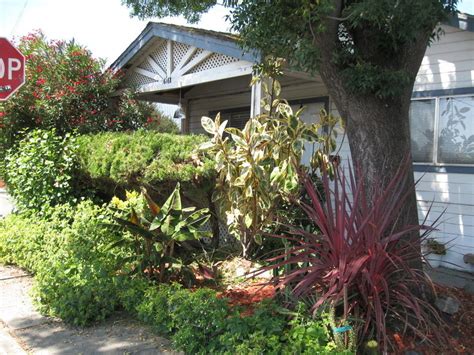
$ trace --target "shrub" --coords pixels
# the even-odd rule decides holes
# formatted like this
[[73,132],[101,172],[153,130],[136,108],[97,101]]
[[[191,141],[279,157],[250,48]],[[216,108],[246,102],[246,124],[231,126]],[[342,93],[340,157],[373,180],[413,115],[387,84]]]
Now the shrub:
[[[327,174],[323,175],[323,190],[327,198],[323,201],[310,179],[304,178],[304,185],[311,199],[311,204],[302,204],[303,209],[321,233],[312,233],[299,229],[291,229],[288,234],[276,236],[287,240],[294,244],[283,254],[269,260],[275,264],[265,269],[271,269],[285,267],[286,273],[278,279],[280,287],[289,287],[296,298],[317,297],[311,308],[313,312],[327,305],[336,309],[336,314],[345,327],[350,317],[361,320],[360,324],[353,324],[359,341],[376,339],[381,349],[387,350],[390,344],[387,335],[387,323],[403,332],[409,330],[426,340],[428,334],[435,334],[438,341],[443,340],[442,321],[437,312],[420,294],[429,290],[431,284],[422,272],[411,268],[412,263],[422,257],[418,243],[427,236],[434,227],[422,225],[404,225],[394,228],[407,196],[404,192],[407,184],[406,163],[383,191],[378,185],[373,187],[373,201],[367,201],[364,184],[350,172],[348,178],[341,169],[332,188]],[[413,242],[413,234],[422,231],[424,236]]]
[[[276,224],[279,205],[296,198],[299,192],[298,179],[298,171],[304,168],[302,164],[305,143],[311,142],[315,144],[311,162],[312,170],[316,170],[323,164],[329,169],[329,156],[335,148],[334,130],[337,120],[331,115],[321,112],[319,124],[305,124],[300,118],[303,108],[295,112],[286,101],[279,99],[281,88],[278,81],[272,79],[270,88],[264,83],[267,92],[263,104],[263,113],[254,118],[250,118],[243,129],[227,128],[227,120],[221,123],[219,114],[214,121],[207,117],[202,118],[202,126],[211,136],[211,141],[203,144],[200,148],[215,159],[217,174],[217,184],[213,198],[217,202],[221,215],[225,216],[229,230],[241,243],[243,257],[250,257],[255,247],[262,244],[263,230]],[[323,128],[330,134],[322,134]]]
[[67,135],[63,138],[56,135],[54,130],[50,131],[36,130],[27,134],[15,150],[11,149],[6,158],[7,179],[9,191],[15,201],[16,207],[20,210],[44,211],[48,207],[69,202],[74,198],[74,194],[72,181],[75,167],[75,160],[77,147],[74,137]]
[[198,210],[194,207],[183,208],[181,198],[179,182],[172,193],[161,207],[151,199],[144,188],[142,192],[142,202],[146,201],[147,209],[141,213],[132,206],[129,211],[120,211],[128,214],[126,219],[119,217],[114,218],[120,226],[128,230],[136,238],[132,240],[126,236],[119,239],[114,245],[129,245],[138,253],[135,257],[136,264],[133,271],[152,278],[156,278],[161,282],[168,282],[172,278],[181,280],[191,285],[194,281],[194,275],[189,265],[193,260],[192,247],[186,242],[197,241],[201,238],[209,236],[209,232],[203,231],[203,227],[210,217],[208,209],[202,209]]
[[78,137],[80,163],[81,169],[93,178],[105,178],[113,180],[117,184],[144,183],[177,182],[189,182],[210,177],[213,172],[211,161],[207,160],[200,162],[193,160],[193,151],[201,143],[207,140],[206,136],[186,135],[177,135],[140,130],[135,132],[111,133],[103,133]]
[[138,101],[130,89],[121,95],[111,99],[112,94],[118,90],[121,75],[110,70],[103,70],[105,61],[92,57],[92,53],[73,40],[68,42],[49,40],[40,31],[21,38],[17,46],[26,57],[26,83],[10,100],[0,103],[0,148],[0,159],[4,158],[4,152],[13,146],[23,135],[19,133],[37,129],[55,130],[60,137],[70,132],[87,133],[105,131],[122,131],[148,127],[161,132],[177,132],[177,126],[173,121],[157,111],[152,104]]
[[121,258],[129,257],[132,251],[121,248],[110,250],[109,246],[116,238],[106,224],[111,222],[110,212],[87,201],[75,207],[65,205],[55,207],[46,220],[35,214],[11,215],[1,221],[0,240],[0,260],[22,266],[35,273],[34,295],[41,312],[54,315],[76,325],[84,325],[103,319],[113,311],[119,303],[117,292],[118,277],[115,273],[116,267]]
[[[75,208],[71,208],[63,218],[71,218],[71,223],[46,244],[46,251],[47,257],[36,271],[36,297],[41,305],[40,309],[44,312],[58,316],[67,321],[76,325],[85,325],[94,321],[103,320],[107,315],[111,314],[118,304],[115,276],[116,267],[120,258],[129,255],[126,250],[121,249],[110,250],[110,245],[115,238],[114,232],[105,225],[111,222],[110,213],[105,209],[97,206],[88,201],[80,204]],[[55,219],[51,219],[51,223],[55,224]]]
[[73,41],[68,42],[60,41],[48,41],[40,31],[21,38],[17,46],[26,57],[26,83],[11,99],[0,105],[0,112],[2,112],[1,132],[7,146],[11,146],[19,132],[36,128],[47,129],[56,129],[58,134],[62,135],[77,129],[82,132],[96,131],[108,128],[106,122],[108,117],[109,97],[115,91],[120,79],[110,71],[102,72],[104,62],[93,58],[90,52]]

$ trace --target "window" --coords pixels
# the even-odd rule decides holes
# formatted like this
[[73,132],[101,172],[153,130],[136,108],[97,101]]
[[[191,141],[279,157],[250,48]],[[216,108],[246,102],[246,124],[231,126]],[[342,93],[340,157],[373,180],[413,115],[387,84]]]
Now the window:
[[231,109],[227,110],[215,111],[209,113],[210,117],[215,117],[220,111],[221,122],[227,120],[228,122],[227,127],[232,127],[240,129],[243,129],[250,117],[250,107],[245,108]]
[[410,123],[412,152],[414,161],[419,163],[442,164],[474,164],[474,96],[452,96],[450,97],[444,97],[413,100],[410,109]]

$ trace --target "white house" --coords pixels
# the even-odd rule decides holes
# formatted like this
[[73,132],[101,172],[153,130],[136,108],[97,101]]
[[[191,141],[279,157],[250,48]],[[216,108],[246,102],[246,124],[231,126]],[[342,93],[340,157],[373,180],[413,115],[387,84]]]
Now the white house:
[[[433,207],[428,220],[433,220],[446,209],[436,238],[443,242],[449,242],[449,248],[443,262],[444,267],[474,271],[474,266],[463,263],[463,255],[474,252],[474,16],[459,14],[441,26],[445,34],[428,48],[416,79],[411,110],[412,122],[412,146],[416,179],[423,177],[417,188],[417,194],[420,220],[423,220],[431,203]],[[136,88],[144,100],[166,103],[181,104],[187,114],[182,130],[187,133],[203,133],[200,122],[202,116],[212,116],[218,112],[235,127],[242,127],[250,116],[258,113],[261,94],[260,86],[249,87],[253,65],[260,59],[258,53],[243,53],[236,41],[236,37],[230,34],[159,23],[149,23],[144,30],[111,66],[124,72],[124,86]],[[300,72],[287,71],[282,79],[282,96],[297,108],[304,104],[307,108],[302,119],[309,122],[316,119],[321,106],[337,114],[337,110],[320,78]],[[340,152],[342,159],[351,155],[346,139]]]

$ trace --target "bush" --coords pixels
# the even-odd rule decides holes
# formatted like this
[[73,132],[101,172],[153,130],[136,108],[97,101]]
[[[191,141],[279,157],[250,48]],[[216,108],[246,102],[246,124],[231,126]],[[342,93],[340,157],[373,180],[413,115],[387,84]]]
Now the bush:
[[68,134],[63,138],[56,135],[54,130],[50,131],[36,130],[29,133],[19,144],[15,150],[11,149],[6,158],[7,179],[9,191],[15,201],[16,207],[20,210],[44,211],[48,207],[69,202],[74,198],[74,193],[72,183],[75,166],[75,159],[77,146],[73,137]]
[[[40,31],[21,38],[17,46],[26,57],[26,83],[9,101],[0,103],[0,159],[4,159],[4,152],[24,136],[19,132],[27,132],[34,129],[55,129],[57,134],[61,136],[71,132],[88,133],[106,131],[120,131],[147,128],[163,132],[177,132],[178,128],[174,122],[155,109],[154,105],[139,101],[131,91],[124,91],[122,95],[112,98],[112,94],[118,90],[120,82],[120,73],[115,73],[110,70],[103,70],[106,61],[94,58],[90,52],[73,40],[68,42],[49,40]],[[2,165],[0,169],[0,177],[4,174]]]
[[93,178],[108,178],[119,184],[142,183],[179,182],[189,182],[210,177],[213,171],[211,161],[196,162],[192,157],[194,149],[200,144],[208,139],[204,136],[196,135],[177,135],[141,130],[134,132],[112,133],[103,133],[78,137],[80,165],[82,170],[86,172]]
[[41,312],[57,316],[72,324],[83,325],[103,319],[113,311],[119,303],[117,292],[117,283],[120,279],[115,275],[116,266],[122,258],[130,256],[131,251],[120,249],[109,250],[109,246],[116,237],[106,225],[111,219],[107,210],[88,201],[80,203],[77,207],[65,206],[56,206],[46,220],[35,214],[23,215],[11,215],[1,221],[0,240],[0,258],[2,262],[14,263],[35,273],[34,295]]

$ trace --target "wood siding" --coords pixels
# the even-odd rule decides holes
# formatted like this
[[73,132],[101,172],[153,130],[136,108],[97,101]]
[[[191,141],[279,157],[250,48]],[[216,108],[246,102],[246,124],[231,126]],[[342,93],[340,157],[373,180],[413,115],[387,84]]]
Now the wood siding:
[[424,91],[444,89],[450,89],[470,87],[474,87],[474,33],[447,26],[441,26],[444,32],[438,41],[434,41],[427,49],[426,53],[421,65],[415,82],[414,91]]

